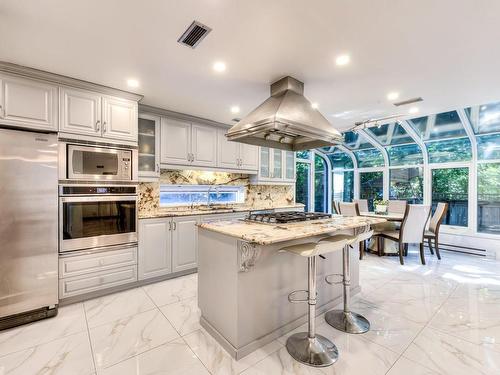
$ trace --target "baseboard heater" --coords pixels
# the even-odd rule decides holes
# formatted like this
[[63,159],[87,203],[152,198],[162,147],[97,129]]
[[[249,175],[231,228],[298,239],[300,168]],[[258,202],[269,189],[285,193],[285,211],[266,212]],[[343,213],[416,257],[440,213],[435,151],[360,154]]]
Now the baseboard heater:
[[[486,249],[483,249],[451,244],[441,243],[440,241],[439,245],[439,249],[445,251],[449,251],[459,253],[474,255],[478,256],[485,257],[488,255]],[[425,243],[425,246],[428,247],[428,243]]]

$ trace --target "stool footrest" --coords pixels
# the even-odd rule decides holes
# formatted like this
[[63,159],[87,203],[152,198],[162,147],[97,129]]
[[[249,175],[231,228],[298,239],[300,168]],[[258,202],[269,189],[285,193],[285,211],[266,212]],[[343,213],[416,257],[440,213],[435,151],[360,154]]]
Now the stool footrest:
[[[330,285],[335,285],[344,283],[343,282],[343,274],[330,274],[325,277],[325,282]],[[330,278],[336,276],[342,278],[341,281],[331,281]]]
[[[307,303],[309,300],[309,291],[307,290],[295,290],[288,295],[288,301],[291,303]],[[300,293],[304,293],[304,297],[302,298],[296,298],[295,296]]]

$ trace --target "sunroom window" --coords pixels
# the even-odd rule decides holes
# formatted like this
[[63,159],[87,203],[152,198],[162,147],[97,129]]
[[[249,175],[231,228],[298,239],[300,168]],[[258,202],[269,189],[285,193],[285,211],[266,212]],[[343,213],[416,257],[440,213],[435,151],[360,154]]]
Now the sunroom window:
[[419,167],[414,167],[412,168],[398,168],[390,170],[390,188],[389,195],[390,199],[405,200],[412,204],[423,204],[423,168]]
[[361,134],[352,132],[347,132],[344,134],[345,140],[345,146],[353,152],[356,158],[357,163],[359,168],[380,167],[384,166],[385,162],[382,153],[371,144],[366,137]]
[[215,204],[231,204],[244,203],[245,197],[245,187],[243,186],[200,185],[161,185],[160,190],[160,206],[164,207],[196,205]]

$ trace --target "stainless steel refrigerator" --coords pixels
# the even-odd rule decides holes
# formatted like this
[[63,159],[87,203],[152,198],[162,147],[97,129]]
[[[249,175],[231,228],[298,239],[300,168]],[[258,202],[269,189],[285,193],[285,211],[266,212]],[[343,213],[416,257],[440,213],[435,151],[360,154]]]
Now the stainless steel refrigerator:
[[57,135],[48,134],[6,129],[0,129],[0,329],[55,315],[57,311],[58,297],[58,202]]

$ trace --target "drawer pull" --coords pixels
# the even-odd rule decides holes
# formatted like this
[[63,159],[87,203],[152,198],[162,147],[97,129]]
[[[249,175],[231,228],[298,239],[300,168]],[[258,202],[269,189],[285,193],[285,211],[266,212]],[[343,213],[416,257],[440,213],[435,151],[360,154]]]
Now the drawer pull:
[[105,264],[105,263],[104,259],[100,259],[99,261],[99,265],[102,266],[106,265]]

